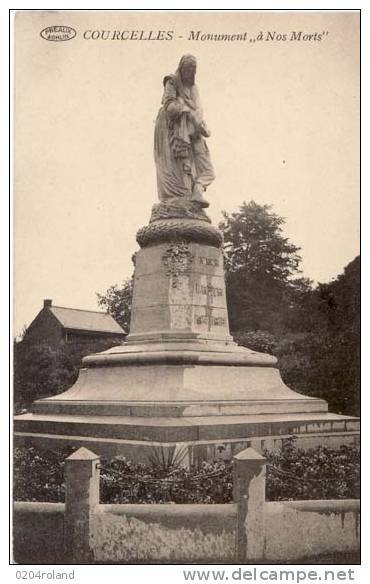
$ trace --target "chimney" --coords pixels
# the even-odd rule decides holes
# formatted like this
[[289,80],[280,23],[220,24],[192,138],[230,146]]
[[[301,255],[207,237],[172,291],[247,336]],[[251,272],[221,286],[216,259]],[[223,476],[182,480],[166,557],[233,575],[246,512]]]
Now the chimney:
[[52,306],[52,299],[44,299],[44,308],[47,308]]

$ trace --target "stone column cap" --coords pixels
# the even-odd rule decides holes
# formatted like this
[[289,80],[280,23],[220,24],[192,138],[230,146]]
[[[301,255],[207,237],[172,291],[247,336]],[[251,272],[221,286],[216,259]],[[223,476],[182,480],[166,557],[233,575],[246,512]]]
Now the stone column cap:
[[254,460],[262,462],[267,460],[267,459],[253,448],[252,447],[248,447],[234,456],[234,459],[242,461],[247,460]]
[[66,458],[67,461],[74,460],[86,461],[89,460],[96,460],[100,458],[100,457],[91,451],[84,447],[80,447],[79,449]]

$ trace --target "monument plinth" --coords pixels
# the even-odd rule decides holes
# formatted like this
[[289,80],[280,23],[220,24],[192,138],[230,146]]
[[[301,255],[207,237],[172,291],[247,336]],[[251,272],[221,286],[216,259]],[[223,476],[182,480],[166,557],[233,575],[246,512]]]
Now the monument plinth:
[[34,402],[31,412],[15,418],[16,439],[45,446],[71,444],[88,446],[98,453],[122,454],[144,458],[153,447],[171,451],[180,445],[188,450],[189,460],[229,456],[251,444],[256,448],[279,447],[284,439],[297,434],[302,444],[329,443],[337,444],[355,440],[358,433],[358,421],[354,418],[328,413],[326,401],[295,393],[282,382],[275,357],[238,346],[230,335],[227,310],[221,234],[211,223],[204,210],[208,205],[202,194],[215,177],[204,138],[210,134],[199,111],[199,97],[185,70],[194,60],[188,56],[181,61],[176,75],[165,77],[163,105],[157,119],[155,142],[159,203],[154,205],[149,224],[138,231],[137,240],[141,248],[135,255],[134,290],[130,334],[125,344],[84,358],[78,379],[74,386],[62,394]]
[[[229,332],[222,254],[219,236],[212,233],[207,242],[198,243],[198,229],[192,230],[186,224],[186,236],[181,239],[177,229],[175,239],[171,234],[174,219],[170,219],[166,230],[164,219],[155,221],[139,233],[138,238],[143,246],[135,257],[134,290],[130,336],[125,344],[84,358],[77,383],[63,394],[34,402],[31,413],[16,417],[16,434],[19,440],[46,447],[71,444],[89,446],[101,454],[120,454],[145,460],[153,447],[172,451],[180,446],[187,448],[190,461],[231,455],[251,443],[256,447],[280,447],[284,438],[298,434],[302,446],[325,442],[336,444],[353,441],[358,434],[357,421],[353,418],[327,413],[327,402],[295,393],[282,382],[275,357],[240,347],[234,342]],[[157,238],[157,226],[163,235]],[[147,235],[155,232],[152,241]]]

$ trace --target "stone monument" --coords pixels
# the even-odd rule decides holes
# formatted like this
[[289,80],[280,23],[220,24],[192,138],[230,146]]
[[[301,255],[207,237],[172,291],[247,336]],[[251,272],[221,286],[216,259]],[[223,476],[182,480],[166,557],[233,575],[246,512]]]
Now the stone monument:
[[181,60],[176,73],[165,77],[162,104],[156,121],[154,147],[159,202],[153,206],[149,224],[138,231],[137,240],[141,249],[135,255],[134,291],[130,332],[126,344],[84,358],[77,382],[65,393],[34,402],[30,412],[16,417],[15,424],[16,441],[46,446],[84,445],[101,454],[122,454],[144,459],[154,447],[171,456],[178,447],[185,452],[189,463],[220,456],[227,457],[250,445],[258,449],[280,447],[284,439],[296,434],[301,445],[309,446],[324,442],[336,445],[357,440],[358,434],[358,419],[329,413],[326,401],[295,393],[284,384],[280,376],[275,357],[238,346],[230,336],[226,301],[221,234],[211,223],[205,211],[209,204],[204,197],[205,191],[215,178],[206,140],[211,135],[204,121],[197,88],[195,84],[196,59],[186,54]]

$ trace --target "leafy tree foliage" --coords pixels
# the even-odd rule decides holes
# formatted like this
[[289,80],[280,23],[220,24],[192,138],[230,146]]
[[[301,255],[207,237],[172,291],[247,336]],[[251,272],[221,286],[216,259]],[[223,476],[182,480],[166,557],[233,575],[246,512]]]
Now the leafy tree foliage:
[[333,282],[318,285],[316,289],[307,294],[300,321],[301,333],[289,335],[275,346],[274,352],[278,355],[281,373],[286,383],[299,391],[320,397],[328,401],[331,410],[340,413],[359,415],[360,409],[360,258],[356,257]]
[[242,271],[249,274],[255,274],[265,278],[270,277],[275,281],[285,282],[295,274],[299,267],[301,259],[297,253],[299,249],[282,236],[282,226],[285,220],[271,211],[271,206],[265,205],[259,205],[252,200],[249,204],[243,202],[238,212],[230,214],[223,212],[224,220],[220,225],[224,238],[224,247],[226,258],[226,268],[228,272],[238,272]]
[[327,400],[333,412],[359,415],[360,360],[360,258],[355,258],[334,281],[313,288],[309,280],[298,277],[300,261],[299,249],[288,241],[283,235],[284,220],[273,213],[271,207],[258,205],[253,201],[248,204],[243,203],[238,212],[230,214],[224,213],[224,220],[220,225],[225,241],[225,259],[228,306],[231,332],[238,343],[258,351],[271,353],[278,356],[280,370],[287,385],[300,392]]
[[259,330],[274,332],[283,328],[286,320],[293,320],[304,294],[310,289],[310,281],[298,277],[301,258],[298,253],[299,249],[283,236],[284,219],[273,213],[270,206],[257,204],[252,200],[249,204],[243,203],[237,212],[230,214],[223,212],[224,220],[219,226],[223,233],[229,317],[232,332]]
[[267,330],[255,330],[235,331],[234,336],[238,343],[258,351],[274,354],[278,357],[279,368],[285,383],[293,389],[301,393],[321,398],[328,402],[330,410],[338,413],[360,415],[360,260],[357,256],[334,281],[328,284],[319,284],[315,289],[308,291],[300,302],[300,309],[296,313],[296,319],[285,320],[285,330],[272,333]]
[[129,331],[131,314],[131,309],[133,290],[133,278],[127,278],[120,287],[117,284],[110,286],[104,294],[97,293],[98,300],[98,304],[112,316],[121,326],[127,333]]
[[83,357],[89,354],[102,351],[112,346],[112,340],[96,340],[83,343],[71,343],[52,346],[45,344],[32,343],[26,340],[14,344],[14,401],[16,410],[26,408],[36,399],[58,394],[66,390],[76,381]]

